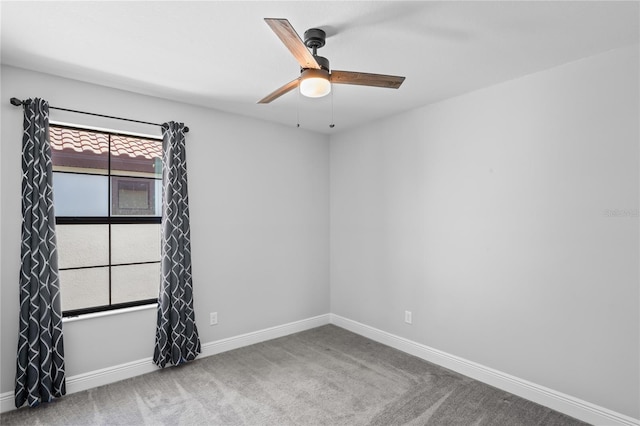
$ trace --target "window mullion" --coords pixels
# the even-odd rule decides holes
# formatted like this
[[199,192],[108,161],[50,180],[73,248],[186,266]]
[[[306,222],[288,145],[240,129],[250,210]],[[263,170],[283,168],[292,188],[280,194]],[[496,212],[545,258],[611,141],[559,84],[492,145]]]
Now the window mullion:
[[108,198],[108,234],[109,238],[108,243],[108,251],[109,249],[108,258],[109,265],[108,268],[108,286],[109,306],[113,305],[112,304],[112,223],[111,219],[112,207],[112,182],[111,175],[111,153],[112,135],[108,133],[108,155],[107,159],[108,173],[108,189],[107,194]]

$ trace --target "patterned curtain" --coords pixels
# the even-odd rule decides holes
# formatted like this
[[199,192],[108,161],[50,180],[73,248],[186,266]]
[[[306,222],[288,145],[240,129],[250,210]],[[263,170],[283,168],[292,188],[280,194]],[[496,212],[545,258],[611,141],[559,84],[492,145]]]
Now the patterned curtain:
[[46,101],[37,98],[24,101],[24,129],[22,145],[22,229],[20,285],[20,314],[15,396],[15,404],[19,409],[26,401],[31,407],[43,402],[47,402],[66,393],[62,322],[53,200],[51,149],[49,143],[49,106]]
[[190,233],[184,123],[169,122],[162,125],[163,135],[163,208],[161,230],[161,281],[158,304],[154,362],[163,369],[168,362],[177,365],[193,360],[201,351],[193,306],[193,286],[192,281]]

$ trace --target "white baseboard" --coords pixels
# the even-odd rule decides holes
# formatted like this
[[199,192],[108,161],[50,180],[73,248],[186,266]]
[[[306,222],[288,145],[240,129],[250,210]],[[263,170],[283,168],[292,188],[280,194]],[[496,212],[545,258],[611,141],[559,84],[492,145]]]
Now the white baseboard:
[[[246,346],[281,337],[298,332],[329,324],[330,314],[325,314],[314,317],[232,337],[202,344],[200,358],[209,356]],[[68,377],[66,381],[67,394],[71,394],[159,370],[150,357],[131,362]],[[0,393],[0,412],[6,412],[15,409],[14,398],[14,392]]]
[[11,392],[7,392],[0,394],[0,413],[10,411],[14,409],[15,409],[14,398],[14,392],[9,391]]
[[621,426],[640,426],[640,420],[613,411],[511,375],[427,346],[366,325],[334,314],[330,314],[330,323],[376,341],[459,373],[568,415],[594,425]]
[[277,338],[329,324],[330,320],[330,314],[324,314],[318,316],[286,324],[265,329],[207,343],[202,345],[201,357],[209,356],[261,342]]

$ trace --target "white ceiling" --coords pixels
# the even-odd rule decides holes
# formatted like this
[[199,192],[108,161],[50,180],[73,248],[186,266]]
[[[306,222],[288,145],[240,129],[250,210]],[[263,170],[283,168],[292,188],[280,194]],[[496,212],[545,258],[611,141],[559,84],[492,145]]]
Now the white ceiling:
[[[294,126],[299,121],[302,128],[325,133],[347,129],[387,116],[618,47],[639,42],[639,3],[602,1],[580,2],[479,2],[429,1],[273,2],[155,1],[133,2],[1,2],[1,61],[5,64],[231,112]],[[307,28],[320,27],[328,33],[327,45],[318,52],[329,59],[333,69],[407,76],[400,90],[341,85],[333,86],[334,129],[328,128],[332,120],[332,98],[308,99],[293,91],[265,106],[255,102],[299,75],[297,62],[262,19],[267,17],[288,19],[301,36]]]

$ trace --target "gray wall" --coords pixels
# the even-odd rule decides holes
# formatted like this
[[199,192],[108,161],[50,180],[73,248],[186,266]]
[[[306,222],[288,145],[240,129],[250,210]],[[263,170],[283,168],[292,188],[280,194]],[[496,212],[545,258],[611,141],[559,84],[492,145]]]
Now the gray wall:
[[[1,186],[2,215],[1,220],[1,364],[0,393],[13,390],[18,323],[18,282],[21,214],[20,201],[22,111],[8,104],[8,97],[43,97],[52,105],[156,122],[172,120],[185,121],[190,128],[187,138],[192,230],[193,267],[196,318],[203,343],[329,313],[328,252],[328,162],[329,154],[328,137],[216,111],[8,67],[2,67]],[[66,323],[64,327],[67,374],[71,376],[153,356],[155,310],[132,313]],[[52,110],[50,119],[160,135],[159,128],[79,115],[66,115]],[[219,325],[212,327],[207,323],[211,311],[218,311]]]
[[[640,419],[639,366],[639,148],[638,45],[585,59],[425,107],[332,137],[330,158],[331,284],[331,312]],[[404,310],[413,312],[413,325],[404,324]]]
[[[0,393],[13,390],[17,318],[20,212],[20,109],[9,106],[6,97],[43,97],[56,105],[152,121],[183,120],[191,127],[188,144],[197,318],[203,343],[326,313],[329,311],[637,418],[639,397],[638,184],[638,46],[599,55],[422,108],[329,138],[216,111],[7,67],[2,67],[1,194],[1,304]],[[155,311],[144,311],[64,324],[69,376],[152,356]],[[57,113],[51,119],[157,134],[158,129]],[[218,311],[220,324],[210,328],[207,320],[209,311]],[[413,325],[403,324],[404,310],[413,311]]]

